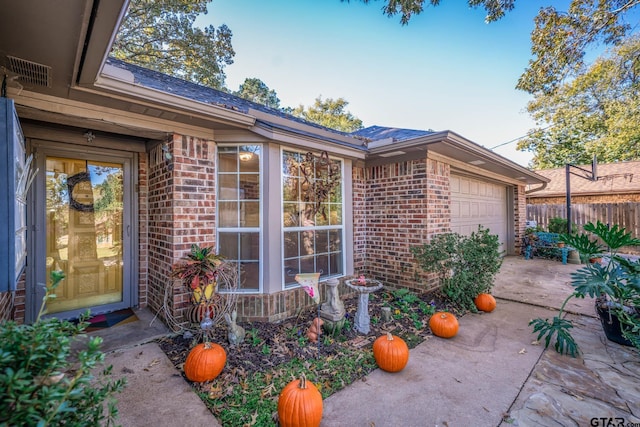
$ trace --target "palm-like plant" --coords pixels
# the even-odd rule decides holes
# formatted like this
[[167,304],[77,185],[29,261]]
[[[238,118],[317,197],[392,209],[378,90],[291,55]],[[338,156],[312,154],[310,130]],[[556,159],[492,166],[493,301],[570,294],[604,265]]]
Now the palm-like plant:
[[563,310],[568,300],[574,297],[583,299],[586,295],[596,299],[596,307],[607,311],[609,318],[615,315],[620,321],[622,335],[640,350],[640,315],[638,311],[640,304],[640,262],[630,260],[619,255],[619,249],[629,246],[640,246],[640,239],[635,238],[617,225],[610,228],[599,221],[595,224],[589,223],[584,226],[585,233],[574,235],[563,234],[559,238],[578,251],[583,260],[593,256],[607,254],[609,261],[605,264],[588,264],[571,274],[574,291],[564,302],[557,316],[551,322],[547,319],[534,319],[530,323],[538,334],[538,339],[544,337],[547,348],[554,335],[556,335],[555,348],[558,352],[575,356],[578,352],[578,347],[568,330],[573,327],[570,321],[563,318]]
[[216,253],[213,247],[201,247],[197,244],[193,244],[189,253],[181,260],[172,266],[172,270],[171,277],[181,279],[191,292],[196,296],[197,302],[207,302],[214,297],[217,284],[216,281],[218,274],[218,270],[224,261],[224,258]]

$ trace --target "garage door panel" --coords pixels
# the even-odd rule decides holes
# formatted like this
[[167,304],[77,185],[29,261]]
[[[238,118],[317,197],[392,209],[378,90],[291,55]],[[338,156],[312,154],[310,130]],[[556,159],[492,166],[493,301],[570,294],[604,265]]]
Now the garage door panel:
[[477,230],[479,224],[490,230],[490,234],[497,234],[504,250],[507,239],[507,207],[506,186],[501,185],[475,178],[460,176],[451,176],[451,231],[464,235],[468,235]]

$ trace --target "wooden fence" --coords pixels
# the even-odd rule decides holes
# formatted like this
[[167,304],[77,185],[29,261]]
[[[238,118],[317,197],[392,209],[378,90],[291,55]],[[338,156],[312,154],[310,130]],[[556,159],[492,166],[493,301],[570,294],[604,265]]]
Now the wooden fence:
[[[625,228],[627,232],[631,232],[634,237],[640,237],[640,202],[625,202],[623,203],[587,204],[572,204],[571,209],[572,223],[575,224],[574,230],[580,232],[584,224],[599,221],[612,226],[617,224],[621,227]],[[527,204],[527,220],[534,221],[546,230],[550,219],[555,217],[566,218],[567,209],[565,204],[545,204],[535,205]]]

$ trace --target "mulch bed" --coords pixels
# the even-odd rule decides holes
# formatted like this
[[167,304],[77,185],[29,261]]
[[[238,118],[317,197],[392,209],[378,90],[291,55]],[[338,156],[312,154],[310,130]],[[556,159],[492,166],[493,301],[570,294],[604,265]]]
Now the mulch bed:
[[[459,316],[463,313],[445,302],[444,298],[437,292],[414,294],[418,298],[397,298],[393,292],[384,289],[369,295],[369,312],[371,316],[371,332],[366,336],[358,333],[352,327],[358,301],[356,296],[343,298],[347,318],[351,326],[342,331],[338,336],[322,339],[320,345],[309,342],[306,338],[306,332],[317,312],[315,307],[304,310],[297,316],[278,323],[260,322],[237,322],[247,331],[244,343],[231,347],[228,341],[226,324],[216,325],[210,333],[210,340],[221,345],[228,354],[224,372],[241,372],[243,376],[249,376],[253,373],[272,369],[277,366],[295,359],[307,359],[319,357],[338,355],[348,349],[363,349],[370,348],[376,338],[389,332],[404,339],[411,349],[432,334],[428,326],[429,314],[423,309],[430,305],[438,311],[447,310]],[[192,337],[185,338],[182,334],[162,338],[158,340],[159,345],[171,361],[181,372],[188,353],[197,340]],[[379,320],[382,306],[391,306],[393,318],[386,323]],[[199,391],[205,392],[209,389],[207,383],[197,384],[192,385]]]

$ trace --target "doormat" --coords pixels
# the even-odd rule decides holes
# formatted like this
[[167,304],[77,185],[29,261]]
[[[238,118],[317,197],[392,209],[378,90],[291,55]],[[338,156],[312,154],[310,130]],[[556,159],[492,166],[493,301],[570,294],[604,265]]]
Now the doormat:
[[87,320],[89,324],[85,331],[90,332],[111,327],[117,326],[136,321],[139,319],[131,308],[128,308],[108,313],[100,314],[92,317]]

